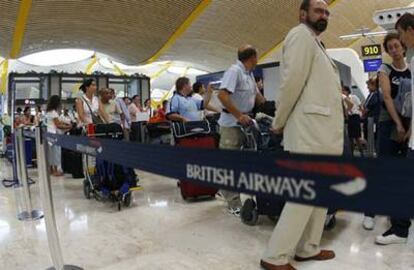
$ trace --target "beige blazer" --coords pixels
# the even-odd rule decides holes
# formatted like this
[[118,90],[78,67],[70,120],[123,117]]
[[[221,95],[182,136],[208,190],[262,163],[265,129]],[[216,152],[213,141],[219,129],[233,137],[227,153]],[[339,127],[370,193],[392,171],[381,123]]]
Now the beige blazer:
[[284,42],[283,53],[281,64],[281,91],[277,105],[276,116],[272,127],[276,129],[284,128],[284,149],[293,153],[314,154],[341,155],[343,151],[344,135],[344,119],[342,103],[341,85],[338,68],[329,56],[314,33],[305,24],[301,24],[290,31]]

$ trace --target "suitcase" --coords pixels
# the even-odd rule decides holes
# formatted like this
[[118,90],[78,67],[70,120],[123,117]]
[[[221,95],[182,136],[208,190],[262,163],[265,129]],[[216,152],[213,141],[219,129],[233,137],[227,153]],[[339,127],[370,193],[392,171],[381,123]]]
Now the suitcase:
[[[215,197],[215,195],[218,191],[218,189],[201,185],[195,184],[185,180],[181,180],[177,183],[181,191],[182,198],[185,200],[189,198],[208,197]],[[218,144],[218,140],[213,136],[207,135],[205,136],[194,136],[178,139],[176,139],[176,145],[181,147],[204,148],[217,148]]]
[[171,144],[171,123],[169,122],[160,122],[156,123],[148,123],[147,126],[149,141],[150,144]]
[[247,199],[244,203],[241,210],[240,216],[243,223],[247,225],[253,226],[257,224],[258,219],[259,215],[264,215],[268,216],[271,220],[276,221],[281,214],[285,205],[285,201],[280,200],[280,201],[273,200],[269,200],[268,198],[261,196],[256,196],[255,200],[253,199]]
[[82,158],[82,154],[63,148],[62,149],[62,169],[64,173],[72,174],[72,178],[76,179],[80,178],[84,178],[83,167]]
[[[64,173],[66,173],[71,174],[74,179],[84,178],[83,165],[82,158],[82,154],[74,151],[68,150],[70,149],[61,148],[61,152],[62,158],[61,156],[62,169]],[[77,136],[81,135],[82,131],[83,130],[73,127],[69,132],[69,134],[73,136]]]

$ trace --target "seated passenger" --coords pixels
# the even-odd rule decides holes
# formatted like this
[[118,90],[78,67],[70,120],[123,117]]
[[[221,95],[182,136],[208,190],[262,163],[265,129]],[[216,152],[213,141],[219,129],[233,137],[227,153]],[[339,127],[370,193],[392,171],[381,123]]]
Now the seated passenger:
[[202,116],[200,112],[205,109],[215,110],[209,106],[209,102],[211,98],[212,91],[210,89],[204,99],[202,100],[197,99],[191,96],[192,91],[192,87],[189,79],[185,77],[182,77],[176,80],[176,90],[173,96],[170,101],[169,105],[167,109],[167,119],[171,121],[183,122],[192,121],[199,121],[203,120]]

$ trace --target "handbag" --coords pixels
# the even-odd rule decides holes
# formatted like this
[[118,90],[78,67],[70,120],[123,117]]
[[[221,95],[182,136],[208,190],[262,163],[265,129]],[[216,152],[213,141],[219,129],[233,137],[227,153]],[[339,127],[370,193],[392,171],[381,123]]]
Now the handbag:
[[104,124],[104,122],[99,116],[94,113],[93,112],[87,100],[83,97],[82,98],[83,100],[86,104],[91,114],[92,119],[92,123],[96,125],[97,124]]
[[172,128],[173,134],[175,138],[182,138],[197,135],[206,135],[211,134],[211,130],[210,123],[207,121],[193,121],[189,122],[172,122]]

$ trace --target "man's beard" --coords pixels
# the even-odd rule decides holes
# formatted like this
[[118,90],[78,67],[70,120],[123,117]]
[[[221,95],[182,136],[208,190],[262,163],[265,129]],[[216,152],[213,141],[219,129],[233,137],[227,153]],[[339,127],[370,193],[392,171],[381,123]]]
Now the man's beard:
[[310,21],[309,15],[306,19],[306,23],[312,28],[316,31],[321,33],[325,31],[327,29],[328,25],[328,21],[324,19],[319,19],[318,21],[314,22]]

